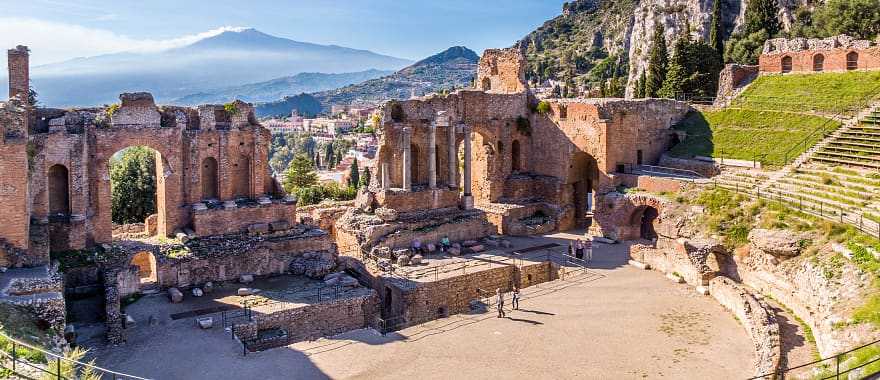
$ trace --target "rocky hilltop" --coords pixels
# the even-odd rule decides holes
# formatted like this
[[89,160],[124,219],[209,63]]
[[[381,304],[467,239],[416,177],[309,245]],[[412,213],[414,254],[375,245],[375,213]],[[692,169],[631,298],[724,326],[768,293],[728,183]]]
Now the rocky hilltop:
[[[678,37],[687,29],[692,37],[708,39],[712,8],[715,0],[578,0],[564,4],[561,15],[546,22],[540,27],[523,38],[516,45],[526,54],[529,65],[527,76],[533,82],[551,80],[562,81],[570,77],[575,83],[594,84],[616,76],[628,79],[627,95],[631,95],[637,78],[646,69],[648,57],[651,48],[653,31],[656,23],[663,23],[666,31],[666,40],[670,52]],[[748,0],[722,0],[721,6],[726,38],[740,26]],[[794,10],[807,0],[780,0],[780,18],[784,28],[788,28],[792,21]]]

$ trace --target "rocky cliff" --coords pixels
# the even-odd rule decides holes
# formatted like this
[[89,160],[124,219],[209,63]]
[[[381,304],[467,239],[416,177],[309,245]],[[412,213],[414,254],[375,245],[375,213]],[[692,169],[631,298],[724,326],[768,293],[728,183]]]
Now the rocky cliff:
[[[561,15],[547,22],[517,43],[526,55],[529,62],[528,77],[532,80],[561,79],[570,72],[577,81],[588,84],[611,78],[617,70],[619,75],[628,77],[627,96],[632,96],[636,80],[647,67],[647,58],[651,48],[654,26],[658,23],[663,23],[669,51],[686,28],[693,38],[708,39],[714,1],[722,1],[721,6],[726,38],[738,28],[749,0],[579,0],[565,4]],[[788,28],[792,21],[794,10],[799,6],[810,2],[806,0],[778,0],[780,6],[779,15],[784,27]]]

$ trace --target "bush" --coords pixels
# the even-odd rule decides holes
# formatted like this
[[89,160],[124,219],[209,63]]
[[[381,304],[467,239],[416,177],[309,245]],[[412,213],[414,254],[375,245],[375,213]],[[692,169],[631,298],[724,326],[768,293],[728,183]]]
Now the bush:
[[536,111],[540,114],[547,114],[551,111],[551,107],[549,103],[549,102],[544,101],[540,101],[536,107]]

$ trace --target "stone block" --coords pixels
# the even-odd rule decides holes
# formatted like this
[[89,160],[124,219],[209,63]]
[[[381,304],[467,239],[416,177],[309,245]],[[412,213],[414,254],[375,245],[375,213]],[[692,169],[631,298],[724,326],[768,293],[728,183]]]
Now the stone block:
[[420,265],[422,262],[423,258],[421,255],[415,254],[417,255],[412,256],[410,260],[410,265]]
[[477,253],[482,252],[486,250],[486,247],[483,245],[478,245],[475,245],[468,248],[470,252]]
[[264,234],[269,232],[269,224],[267,223],[256,223],[248,226],[248,233],[252,235],[257,234]]
[[252,282],[255,280],[254,279],[253,275],[249,274],[244,274],[240,276],[239,281],[239,282],[243,284],[247,284]]
[[281,220],[279,221],[273,222],[269,224],[271,231],[284,231],[290,229],[291,227],[289,222],[285,220]]
[[391,259],[392,258],[397,259],[402,256],[408,256],[409,252],[409,250],[407,249],[395,249],[392,253]]
[[650,264],[643,263],[635,260],[629,260],[628,263],[633,266],[640,269],[647,270],[651,268]]
[[168,293],[171,303],[179,303],[183,301],[183,293],[178,289],[173,287],[168,289]]
[[452,247],[448,250],[449,255],[454,256],[460,256],[461,254],[461,250],[460,248]]
[[204,294],[203,290],[199,288],[195,287],[197,288],[193,288],[192,291],[193,296],[198,297],[202,297]]
[[243,288],[239,288],[236,293],[239,296],[250,296],[256,294],[256,289],[250,288],[245,288],[247,287]]
[[617,243],[617,241],[603,237],[597,236],[595,237],[593,237],[593,241],[596,242],[606,244],[613,244]]
[[201,329],[211,329],[213,326],[213,318],[211,317],[200,317],[197,319],[198,323],[198,324]]
[[392,250],[388,247],[375,247],[371,250],[371,254],[376,257],[381,258],[387,259],[391,258],[392,254]]
[[463,242],[462,241],[462,246],[467,247],[469,247],[474,246],[479,244],[479,242],[475,240],[467,240]]
[[709,287],[700,285],[696,287],[696,291],[698,294],[705,295],[709,295]]
[[397,265],[402,266],[406,266],[410,264],[410,257],[407,255],[401,255],[397,256]]

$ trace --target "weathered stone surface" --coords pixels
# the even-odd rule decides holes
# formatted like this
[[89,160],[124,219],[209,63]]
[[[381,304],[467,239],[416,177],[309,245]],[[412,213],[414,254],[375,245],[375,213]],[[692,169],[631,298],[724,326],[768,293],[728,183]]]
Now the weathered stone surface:
[[406,266],[410,264],[410,257],[407,255],[399,255],[397,258],[397,265],[402,266]]
[[207,293],[212,293],[214,288],[213,282],[208,281],[210,282],[205,283],[203,287],[203,289],[204,293],[209,294]]
[[179,303],[183,301],[183,294],[179,289],[175,288],[169,288],[168,290],[168,294],[171,302],[174,303]]
[[382,221],[387,222],[392,222],[398,219],[399,215],[397,211],[389,208],[381,207],[375,210],[375,215],[379,217]]
[[204,294],[203,290],[199,288],[195,287],[197,288],[193,288],[192,291],[193,296],[198,297],[202,297]]
[[256,290],[252,288],[243,287],[245,288],[241,288],[237,289],[237,293],[235,293],[239,296],[248,296],[256,294]]
[[254,279],[253,275],[249,274],[244,274],[240,276],[239,281],[239,282],[243,284],[247,284],[252,282],[255,280]]
[[253,234],[264,234],[269,232],[269,224],[265,223],[255,223],[257,224],[252,224],[248,226],[248,233]]
[[449,255],[454,256],[460,256],[461,254],[461,250],[460,248],[452,247],[448,250]]
[[410,258],[409,264],[412,265],[419,265],[421,264],[423,259],[422,255],[416,254]]
[[289,222],[285,220],[280,220],[282,221],[277,221],[269,223],[270,230],[274,232],[281,231],[290,230],[291,226]]
[[213,326],[213,318],[211,317],[200,317],[197,319],[198,323],[198,324],[201,329],[211,329]]
[[803,237],[800,235],[787,230],[777,230],[755,229],[749,233],[748,238],[749,242],[756,248],[775,256],[791,257],[799,255],[802,249],[800,245]]
[[482,252],[486,250],[485,246],[479,244],[468,247],[469,251],[475,253]]

